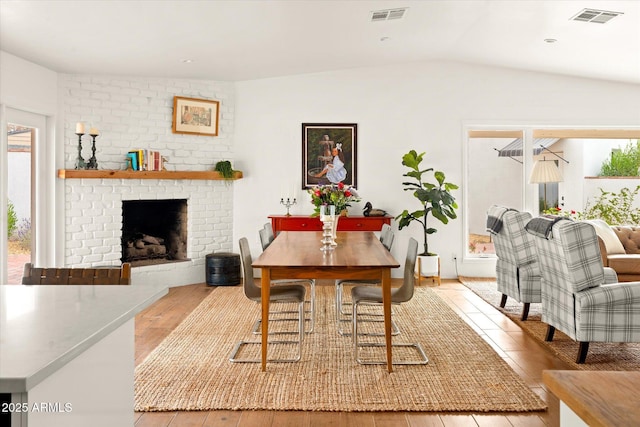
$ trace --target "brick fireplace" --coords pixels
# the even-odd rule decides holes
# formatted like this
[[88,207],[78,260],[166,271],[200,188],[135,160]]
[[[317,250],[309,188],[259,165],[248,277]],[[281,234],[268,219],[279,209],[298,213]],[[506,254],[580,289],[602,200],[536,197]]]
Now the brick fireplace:
[[[123,207],[132,203],[145,206],[155,212],[162,208],[170,211],[174,222],[178,214],[182,215],[180,229],[177,233],[185,236],[184,248],[180,249],[182,262],[176,262],[134,266],[132,273],[132,284],[147,281],[161,285],[174,286],[205,281],[205,258],[207,254],[220,251],[232,252],[232,187],[220,181],[177,179],[65,179],[66,200],[65,205],[66,226],[65,233],[66,244],[65,265],[73,267],[111,266],[120,265],[123,255]],[[156,231],[158,226],[147,215],[149,231],[139,231],[147,235],[160,234]],[[166,208],[167,199],[174,201],[179,207]]]
[[[233,160],[235,85],[230,82],[121,76],[60,74],[58,84],[64,135],[64,168],[73,169],[78,153],[78,138],[75,132],[75,122],[84,122],[87,127],[94,126],[100,129],[100,136],[96,139],[98,170],[119,170],[124,169],[126,152],[133,149],[149,149],[159,151],[168,158],[167,169],[171,171],[211,171],[218,160],[225,159]],[[113,178],[107,179],[66,178],[60,202],[64,202],[64,262],[66,266],[86,267],[106,265],[120,265],[122,257],[123,201],[185,200],[188,205],[186,255],[185,261],[136,267],[132,268],[132,284],[145,282],[168,286],[205,282],[205,255],[214,252],[232,252],[238,249],[232,244],[233,222],[233,185],[220,181],[180,177],[163,179]],[[220,100],[219,134],[215,137],[175,134],[171,129],[174,96]],[[92,155],[86,134],[83,139],[82,155],[86,160]]]

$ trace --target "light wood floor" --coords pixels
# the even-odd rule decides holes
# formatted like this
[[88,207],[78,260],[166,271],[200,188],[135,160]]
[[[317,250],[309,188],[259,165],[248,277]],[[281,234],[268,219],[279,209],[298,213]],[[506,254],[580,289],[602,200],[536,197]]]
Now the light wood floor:
[[[543,412],[521,413],[459,413],[375,412],[359,413],[337,412],[269,411],[218,411],[135,413],[136,427],[152,426],[191,427],[219,426],[248,427],[290,426],[301,427],[324,426],[379,427],[476,426],[558,426],[559,402],[552,394],[547,392],[542,381],[542,371],[546,369],[571,369],[567,365],[546,351],[515,324],[455,280],[445,280],[440,287],[433,287],[454,310],[486,340],[548,405],[550,410]],[[136,366],[208,295],[216,289],[203,284],[170,288],[169,294],[136,317]]]

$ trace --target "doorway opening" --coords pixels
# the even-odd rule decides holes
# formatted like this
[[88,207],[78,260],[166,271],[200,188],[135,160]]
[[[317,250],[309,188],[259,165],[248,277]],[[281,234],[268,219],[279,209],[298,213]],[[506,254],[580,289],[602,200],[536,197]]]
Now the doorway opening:
[[35,144],[36,129],[34,128],[13,123],[7,123],[7,144],[8,168],[7,172],[8,194],[7,208],[8,228],[7,232],[8,244],[8,284],[20,284],[24,264],[32,261],[33,248],[32,231],[32,211],[33,207],[32,196],[33,148]]

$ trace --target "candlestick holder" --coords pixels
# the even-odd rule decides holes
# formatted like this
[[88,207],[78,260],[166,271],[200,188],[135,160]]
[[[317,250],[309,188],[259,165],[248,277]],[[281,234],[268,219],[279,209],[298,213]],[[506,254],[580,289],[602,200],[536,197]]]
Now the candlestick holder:
[[83,159],[81,155],[82,147],[82,142],[81,140],[84,133],[76,133],[77,136],[78,134],[78,155],[76,160],[75,169],[85,169],[86,167],[86,163],[84,159]]
[[90,135],[92,139],[92,156],[89,160],[86,166],[87,169],[91,169],[96,170],[98,167],[97,160],[95,156],[96,147],[95,144],[96,137],[99,136],[96,134],[90,134]]
[[320,207],[320,219],[323,224],[323,236],[321,240],[322,246],[320,250],[326,253],[333,250],[337,246],[333,237],[333,225],[335,221],[335,205],[324,205]]
[[327,216],[323,222],[323,237],[321,241],[322,245],[320,250],[326,253],[334,250],[335,246],[332,235],[332,231],[333,219],[328,217]]
[[287,210],[286,215],[287,216],[291,216],[289,211],[291,206],[295,205],[297,201],[296,202],[296,198],[291,199],[289,198],[283,199],[285,198],[281,198],[280,203],[281,204],[285,206]]

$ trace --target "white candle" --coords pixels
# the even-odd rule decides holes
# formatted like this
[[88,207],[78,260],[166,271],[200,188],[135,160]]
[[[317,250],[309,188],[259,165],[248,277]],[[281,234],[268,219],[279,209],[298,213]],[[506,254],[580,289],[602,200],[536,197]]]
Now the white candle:
[[99,132],[97,128],[93,127],[91,128],[90,129],[89,134],[91,135],[95,135],[95,136],[99,135]]
[[329,220],[328,210],[326,205],[321,205],[320,208],[320,220],[321,222],[325,222]]
[[85,132],[84,124],[82,122],[78,122],[76,125],[76,134],[84,134]]

